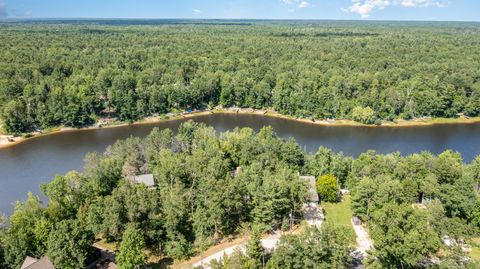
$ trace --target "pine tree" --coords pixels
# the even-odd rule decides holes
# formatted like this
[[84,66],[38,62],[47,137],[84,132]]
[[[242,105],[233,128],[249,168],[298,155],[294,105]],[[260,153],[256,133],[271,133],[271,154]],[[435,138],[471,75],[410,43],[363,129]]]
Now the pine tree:
[[251,261],[253,266],[251,267],[256,268],[262,268],[263,261],[264,251],[261,241],[261,234],[259,230],[260,229],[254,229],[251,236],[249,243],[248,241],[247,250],[247,255]]

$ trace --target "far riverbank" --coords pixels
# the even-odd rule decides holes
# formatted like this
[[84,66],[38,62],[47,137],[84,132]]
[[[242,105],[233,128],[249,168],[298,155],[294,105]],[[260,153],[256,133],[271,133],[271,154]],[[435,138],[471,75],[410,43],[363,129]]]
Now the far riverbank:
[[100,121],[93,125],[80,128],[64,127],[53,128],[46,131],[29,133],[22,136],[14,137],[10,135],[0,134],[0,149],[14,146],[31,139],[43,136],[65,132],[85,131],[103,128],[115,128],[132,125],[137,125],[157,123],[182,119],[189,119],[210,114],[245,114],[258,115],[275,118],[279,118],[304,123],[325,126],[353,126],[373,128],[392,127],[415,127],[436,125],[445,124],[472,124],[480,122],[480,117],[475,117],[469,118],[465,117],[451,118],[420,118],[408,120],[384,121],[379,125],[368,125],[350,120],[340,120],[336,119],[328,120],[320,120],[301,118],[295,118],[290,116],[284,115],[272,110],[260,110],[244,108],[226,108],[224,109],[204,110],[200,111],[186,112],[174,114],[170,113],[166,115],[149,117],[142,120],[131,123],[118,121],[108,122]]

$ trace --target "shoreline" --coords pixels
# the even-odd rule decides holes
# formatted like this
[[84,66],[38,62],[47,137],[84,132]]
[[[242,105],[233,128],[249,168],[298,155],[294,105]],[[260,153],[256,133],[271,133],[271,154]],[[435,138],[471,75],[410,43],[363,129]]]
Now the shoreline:
[[424,118],[409,120],[399,120],[395,122],[389,121],[382,121],[382,125],[368,125],[350,120],[315,120],[303,118],[295,118],[290,116],[284,115],[272,110],[260,110],[245,108],[227,108],[223,109],[205,110],[195,112],[181,113],[170,116],[154,116],[145,118],[142,120],[131,123],[125,122],[115,122],[102,126],[101,121],[89,126],[79,128],[67,127],[59,127],[51,129],[53,131],[39,132],[34,132],[24,136],[14,137],[11,135],[0,134],[0,150],[12,147],[35,138],[50,135],[69,132],[85,131],[101,129],[120,128],[120,127],[151,124],[185,119],[189,119],[214,114],[233,114],[254,115],[288,120],[308,124],[312,124],[321,126],[340,127],[356,127],[379,128],[383,128],[387,127],[394,128],[417,127],[439,125],[473,124],[480,123],[480,117],[475,117],[469,118],[465,117],[453,118]]

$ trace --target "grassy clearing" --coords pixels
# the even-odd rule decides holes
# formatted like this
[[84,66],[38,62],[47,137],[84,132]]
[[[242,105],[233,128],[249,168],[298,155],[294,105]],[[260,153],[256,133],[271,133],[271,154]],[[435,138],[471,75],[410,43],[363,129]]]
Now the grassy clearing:
[[107,241],[102,235],[100,235],[96,237],[96,242],[95,242],[97,245],[114,252],[118,250],[118,246],[116,243],[112,242],[107,242]]
[[351,239],[350,244],[355,247],[356,243],[356,235],[351,223],[351,219],[353,214],[351,207],[351,200],[349,195],[345,195],[342,202],[336,203],[322,203],[321,206],[324,210],[325,218],[325,223],[330,223],[337,226],[345,227],[349,234]]
[[470,258],[479,262],[480,262],[480,237],[475,237],[477,238],[472,239],[471,247],[471,251],[469,254]]

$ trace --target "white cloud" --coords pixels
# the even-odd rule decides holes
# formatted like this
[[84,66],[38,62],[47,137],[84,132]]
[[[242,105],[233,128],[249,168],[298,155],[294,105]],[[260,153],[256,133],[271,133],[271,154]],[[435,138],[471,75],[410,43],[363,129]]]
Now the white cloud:
[[202,11],[198,9],[193,9],[193,13],[195,14],[199,14],[203,12]]
[[288,10],[291,14],[295,9],[295,8],[300,9],[302,9],[314,6],[309,1],[301,0],[280,0],[281,3],[288,6],[293,6],[288,9]]
[[397,1],[404,7],[427,7],[431,6],[438,7],[446,7],[449,5],[448,4],[440,2],[441,1],[425,0],[404,0],[400,1]]
[[302,9],[305,8],[309,7],[312,5],[308,2],[306,1],[302,1],[298,4],[298,8]]
[[352,0],[352,5],[347,8],[342,8],[343,11],[347,12],[356,13],[365,19],[369,17],[371,12],[375,10],[382,10],[390,6],[401,6],[407,8],[430,7],[444,7],[449,6],[442,0]]

